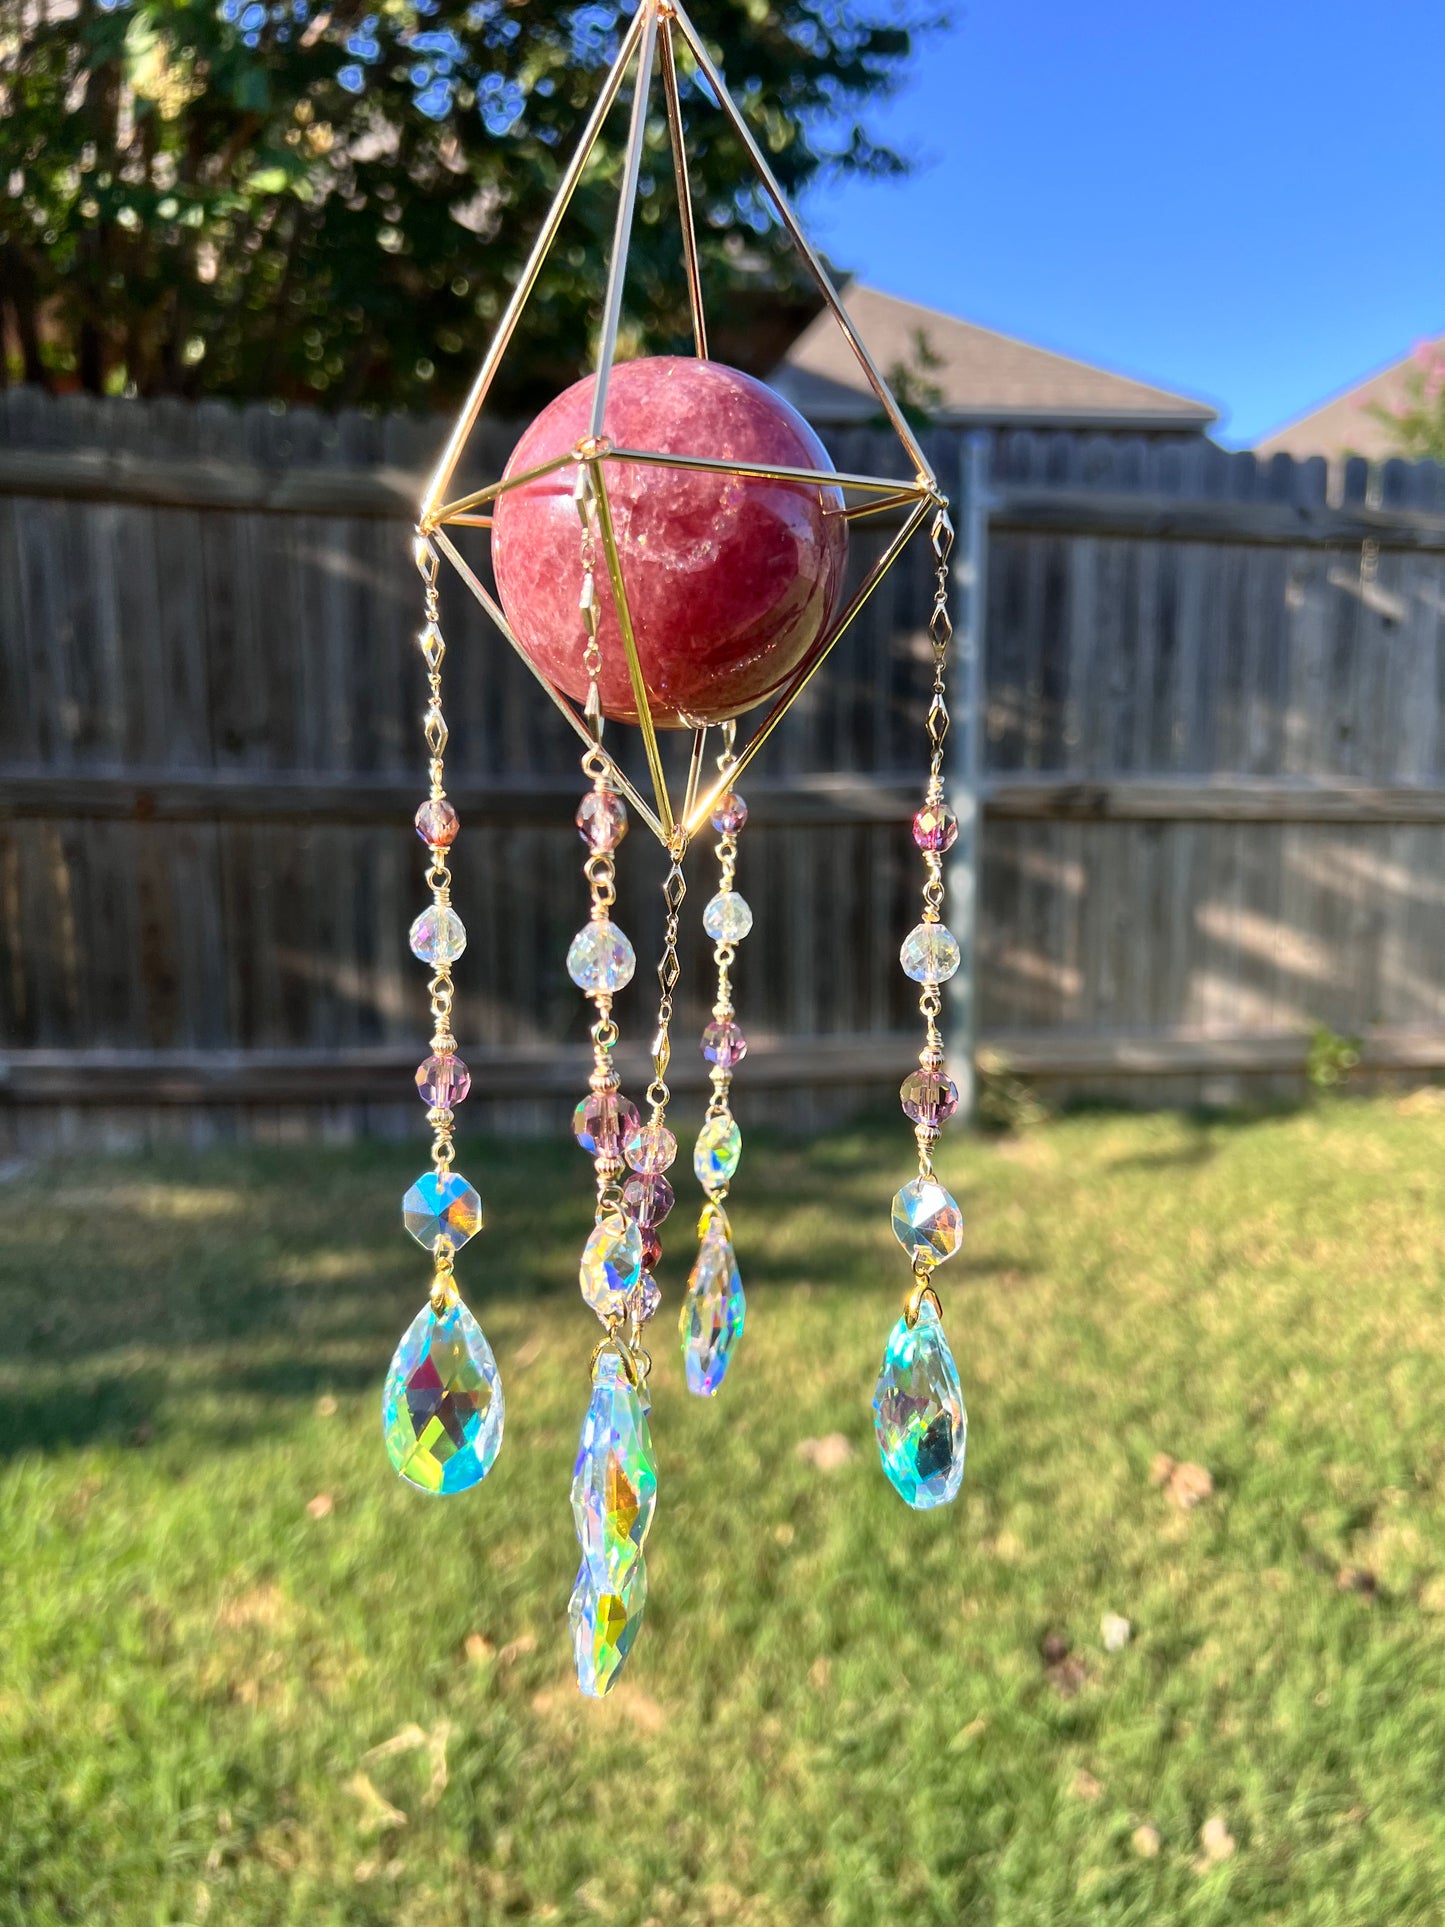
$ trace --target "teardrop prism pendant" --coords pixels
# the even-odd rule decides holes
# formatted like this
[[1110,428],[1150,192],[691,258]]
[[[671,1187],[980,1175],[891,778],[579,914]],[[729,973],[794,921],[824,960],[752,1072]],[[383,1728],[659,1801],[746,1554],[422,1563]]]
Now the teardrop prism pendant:
[[586,1696],[602,1698],[615,1683],[640,1628],[647,1592],[642,1549],[655,1512],[657,1485],[656,1464],[643,1400],[620,1353],[603,1349],[595,1362],[592,1394],[581,1431],[572,1487],[572,1505],[582,1559],[569,1604],[578,1686]]
[[890,1335],[873,1400],[875,1431],[884,1472],[903,1499],[914,1509],[925,1510],[950,1503],[958,1495],[964,1471],[967,1420],[958,1372],[932,1297],[924,1295],[913,1324],[905,1312]]
[[454,1299],[439,1311],[429,1302],[408,1327],[393,1358],[384,1387],[382,1413],[386,1449],[392,1465],[404,1479],[429,1494],[440,1496],[467,1490],[484,1480],[501,1446],[504,1422],[503,1390],[495,1358],[478,1321],[460,1300]]
[[731,1358],[744,1327],[746,1303],[727,1217],[719,1204],[709,1203],[704,1209],[699,1226],[700,1244],[698,1257],[689,1276],[687,1292],[679,1316],[687,1389],[696,1396],[714,1397],[723,1383]]

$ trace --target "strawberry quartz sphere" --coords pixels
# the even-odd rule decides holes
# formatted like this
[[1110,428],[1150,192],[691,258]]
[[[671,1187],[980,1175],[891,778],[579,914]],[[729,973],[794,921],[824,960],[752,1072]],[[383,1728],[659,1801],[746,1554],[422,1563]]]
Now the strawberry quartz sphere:
[[[832,485],[751,478],[608,459],[603,470],[649,706],[659,726],[720,721],[740,714],[776,691],[829,626],[838,604],[848,543],[842,493]],[[604,437],[611,447],[819,471],[832,466],[818,437],[795,410],[760,382],[719,362],[658,356],[615,365],[607,389]],[[499,598],[519,643],[533,664],[571,698],[585,701],[582,530],[574,495],[578,466],[572,463],[502,495],[496,505],[491,548]],[[566,389],[526,430],[507,464],[506,475],[521,474],[573,449],[589,435],[595,376]],[[612,720],[636,721],[636,711],[601,538],[595,556],[603,711]]]

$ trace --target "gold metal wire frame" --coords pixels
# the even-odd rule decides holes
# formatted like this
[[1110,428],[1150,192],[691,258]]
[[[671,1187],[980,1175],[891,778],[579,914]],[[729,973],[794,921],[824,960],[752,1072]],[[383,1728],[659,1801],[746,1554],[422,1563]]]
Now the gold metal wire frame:
[[[582,712],[528,656],[496,599],[445,532],[445,526],[491,529],[491,509],[503,495],[572,466],[586,466],[596,495],[598,527],[653,793],[650,805],[610,751],[596,744],[619,790],[662,843],[679,856],[727,787],[738,779],[858,615],[927,515],[946,500],[906,418],[849,319],[820,259],[806,239],[772,172],[679,0],[641,0],[420,508],[418,532],[430,537],[581,739],[593,747],[593,735]],[[676,186],[695,352],[707,356],[706,318],[680,99],[676,43],[678,36],[746,151],[785,231],[796,246],[914,470],[912,480],[615,447],[603,433],[607,388],[615,359],[622,298],[642,162],[655,58],[659,62]],[[699,793],[708,725],[695,723],[682,811],[674,812],[637,644],[605,473],[611,463],[635,463],[761,482],[837,488],[845,499],[840,514],[848,521],[901,510],[902,524],[842,611],[786,679],[727,774]],[[637,68],[598,348],[590,433],[566,454],[449,501],[445,497],[499,367],[633,61]]]

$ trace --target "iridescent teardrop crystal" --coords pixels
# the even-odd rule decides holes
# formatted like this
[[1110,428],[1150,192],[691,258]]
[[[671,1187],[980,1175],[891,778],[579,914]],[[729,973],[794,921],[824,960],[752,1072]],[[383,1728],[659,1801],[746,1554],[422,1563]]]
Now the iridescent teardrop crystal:
[[383,1394],[382,1415],[387,1454],[399,1475],[432,1495],[445,1495],[468,1489],[486,1477],[501,1447],[504,1419],[503,1392],[495,1358],[478,1322],[465,1305],[457,1301],[439,1313],[427,1304],[405,1332],[391,1363]]
[[568,1607],[578,1685],[584,1695],[601,1699],[611,1689],[637,1636],[646,1602],[647,1590],[645,1563],[639,1558],[621,1583],[608,1582],[600,1592],[586,1559],[580,1565]]
[[590,994],[601,992],[612,993],[625,987],[633,977],[636,961],[634,948],[621,929],[606,918],[589,922],[574,938],[567,953],[566,966],[569,975],[578,988]]
[[967,1420],[956,1366],[941,1323],[930,1301],[924,1300],[914,1326],[901,1316],[890,1335],[873,1401],[875,1431],[883,1468],[892,1485],[912,1508],[923,1510],[949,1503],[956,1497],[962,1481],[966,1446]]
[[617,1588],[639,1560],[656,1505],[657,1474],[649,1426],[640,1398],[616,1352],[606,1350],[597,1358],[592,1394],[582,1427],[571,1492],[576,1529],[585,1564],[599,1593]]
[[690,1274],[679,1322],[688,1390],[698,1396],[713,1397],[720,1388],[745,1322],[745,1297],[725,1215],[713,1208],[706,1215],[697,1259]]

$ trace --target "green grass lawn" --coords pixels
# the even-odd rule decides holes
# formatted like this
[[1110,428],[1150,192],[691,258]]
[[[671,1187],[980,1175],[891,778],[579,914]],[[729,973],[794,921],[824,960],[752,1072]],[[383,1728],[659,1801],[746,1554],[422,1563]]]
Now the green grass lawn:
[[[559,1923],[1051,1927],[1056,1923],[1428,1923],[1445,1918],[1445,1110],[1384,1099],[1253,1121],[1079,1116],[1014,1141],[955,1140],[939,1162],[971,1221],[965,1254],[941,1280],[972,1423],[962,1499],[939,1514],[910,1514],[878,1470],[868,1399],[909,1276],[887,1220],[912,1145],[901,1119],[805,1143],[753,1135],[732,1211],[750,1304],[743,1346],[715,1403],[682,1391],[674,1322],[692,1228],[691,1179],[668,1228],[652,1422],[661,1475],[646,1624],[621,1685],[601,1706],[577,1698],[564,1613],[576,1560],[567,1490],[596,1326],[573,1288],[591,1173],[571,1145],[466,1141],[460,1163],[487,1198],[491,1225],[459,1262],[460,1283],[491,1337],[507,1386],[506,1444],[480,1491],[439,1502],[403,1486],[384,1461],[378,1395],[393,1344],[423,1299],[427,1266],[398,1221],[423,1145],[61,1164],[0,1187],[0,1919],[7,1923]],[[1214,1491],[1188,1510],[1150,1476],[1160,1453],[1207,1468]],[[804,1445],[839,1432],[855,1450],[817,1466]],[[1107,1651],[1101,1617],[1127,1617],[1133,1639]]]

